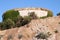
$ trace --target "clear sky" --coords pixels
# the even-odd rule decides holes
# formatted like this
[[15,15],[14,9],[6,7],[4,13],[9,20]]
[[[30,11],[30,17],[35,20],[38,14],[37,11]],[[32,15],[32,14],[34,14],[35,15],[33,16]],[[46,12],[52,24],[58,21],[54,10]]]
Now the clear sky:
[[60,12],[60,0],[0,0],[0,23],[2,20],[2,16],[5,11],[11,9],[16,8],[20,8],[33,7],[37,7],[46,8],[52,10],[54,14],[55,17],[57,13]]

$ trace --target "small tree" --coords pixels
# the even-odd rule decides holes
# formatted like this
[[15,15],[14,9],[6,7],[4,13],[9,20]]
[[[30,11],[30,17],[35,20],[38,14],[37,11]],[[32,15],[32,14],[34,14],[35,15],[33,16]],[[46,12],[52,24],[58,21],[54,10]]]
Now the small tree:
[[5,12],[2,17],[4,22],[6,20],[8,19],[12,19],[11,20],[17,19],[16,18],[19,14],[19,12],[14,10],[9,10]]
[[2,28],[2,30],[13,28],[15,24],[11,19],[7,19],[7,20],[3,22],[1,26]]
[[48,17],[46,16],[42,16],[44,17],[40,17],[40,19],[43,19]]
[[22,26],[22,20],[23,20],[22,16],[17,16],[17,19],[15,19],[16,26],[18,27]]
[[0,29],[1,31],[2,22],[0,22]]
[[53,16],[53,12],[49,10],[47,16],[48,17],[52,17]]
[[25,16],[23,17],[19,16],[17,21],[16,24],[17,27],[23,26],[27,24],[31,21],[31,17],[29,16]]
[[59,16],[60,16],[60,12],[56,15]]
[[31,17],[30,16],[26,16],[23,18],[22,25],[28,24],[31,20]]

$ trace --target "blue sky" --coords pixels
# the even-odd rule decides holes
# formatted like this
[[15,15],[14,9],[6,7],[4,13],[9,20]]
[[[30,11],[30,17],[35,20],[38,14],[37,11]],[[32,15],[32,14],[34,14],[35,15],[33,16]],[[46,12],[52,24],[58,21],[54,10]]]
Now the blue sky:
[[60,12],[60,0],[0,0],[0,23],[2,20],[2,16],[4,12],[10,9],[16,8],[20,8],[33,7],[37,7],[46,8],[52,10],[54,14],[55,17],[57,13]]

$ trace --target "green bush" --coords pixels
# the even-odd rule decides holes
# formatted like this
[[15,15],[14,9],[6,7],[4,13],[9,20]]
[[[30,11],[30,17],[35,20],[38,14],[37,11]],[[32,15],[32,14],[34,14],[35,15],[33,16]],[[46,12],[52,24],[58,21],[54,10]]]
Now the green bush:
[[4,22],[5,20],[9,19],[13,19],[12,20],[16,19],[16,18],[19,14],[19,12],[14,10],[8,10],[10,11],[6,11],[3,15],[2,17]]
[[59,16],[60,16],[60,12],[56,15]]
[[47,17],[52,17],[53,15],[52,11],[48,11],[48,13]]
[[34,36],[38,39],[46,39],[47,40],[47,39],[50,35],[50,33],[44,33],[42,32],[36,36]]
[[0,29],[1,31],[2,22],[0,22]]
[[18,21],[16,23],[17,28],[18,27],[23,26],[27,24],[31,21],[31,18],[29,16],[25,16],[23,17],[18,17]]
[[42,16],[44,17],[40,17],[40,19],[43,19],[48,17],[46,16]]
[[29,23],[31,21],[31,17],[30,16],[26,16],[23,18],[22,25],[22,26]]
[[38,40],[40,37],[42,39],[46,39],[47,35],[43,33],[41,33],[36,36]]
[[[10,11],[7,11],[3,14],[2,19],[3,17],[3,22],[1,23],[0,24],[1,27],[0,27],[2,30],[6,29],[10,29],[11,28],[23,26],[27,24],[33,19],[38,19],[37,14],[36,16],[35,12],[32,12],[28,13],[28,16],[23,16],[25,17],[20,16],[18,11],[12,10],[8,10]],[[41,18],[44,19],[42,18],[52,17],[53,15],[51,11],[48,11],[48,15],[43,17],[39,17]]]
[[33,19],[29,16],[24,16],[23,19],[29,22],[30,21]]
[[18,15],[13,21],[16,23],[19,21],[23,20],[22,16]]
[[22,26],[22,22],[23,18],[22,16],[18,16],[16,20],[15,18],[16,27],[18,27]]
[[3,30],[12,28],[16,25],[15,24],[11,19],[7,19],[6,21],[2,22],[1,29]]

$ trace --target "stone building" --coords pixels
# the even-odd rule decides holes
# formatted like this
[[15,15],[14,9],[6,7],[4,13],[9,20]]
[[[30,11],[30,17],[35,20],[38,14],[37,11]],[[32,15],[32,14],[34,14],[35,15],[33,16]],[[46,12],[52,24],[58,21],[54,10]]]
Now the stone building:
[[[1,31],[0,32],[0,40],[56,40],[57,38],[56,37],[56,33],[55,35],[54,30],[57,28],[53,27],[56,25],[57,26],[59,25],[55,23],[57,23],[60,22],[60,18],[59,20],[60,17],[52,17],[44,19],[39,19],[33,20],[28,24],[25,25],[18,28],[14,28]],[[20,12],[19,13],[22,17],[27,16],[28,16],[29,13],[33,12],[39,17],[47,16],[48,14],[48,10],[47,9],[39,8],[17,8],[13,10]],[[43,36],[42,38],[40,34],[41,34],[41,32]],[[56,21],[57,20],[59,21]],[[48,34],[48,35],[47,36],[47,34]]]
[[39,8],[17,8],[13,10],[18,10],[20,14],[20,15],[24,17],[24,16],[28,16],[29,13],[33,12],[39,17],[47,16],[48,12],[48,10],[47,9]]

